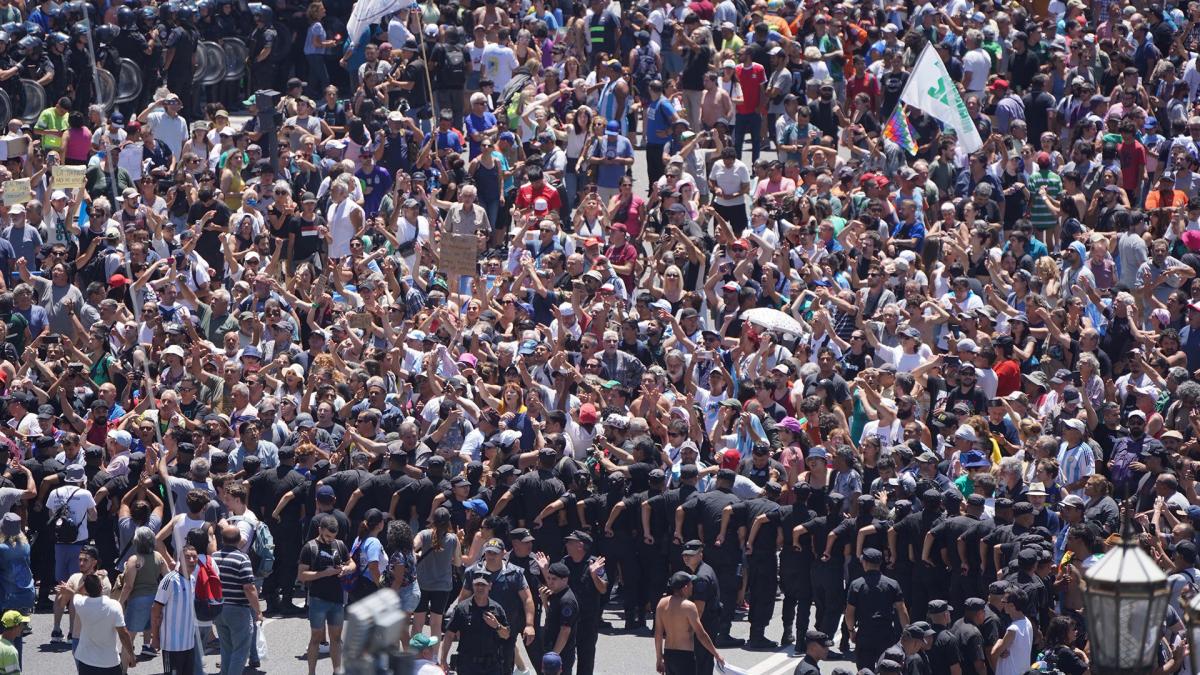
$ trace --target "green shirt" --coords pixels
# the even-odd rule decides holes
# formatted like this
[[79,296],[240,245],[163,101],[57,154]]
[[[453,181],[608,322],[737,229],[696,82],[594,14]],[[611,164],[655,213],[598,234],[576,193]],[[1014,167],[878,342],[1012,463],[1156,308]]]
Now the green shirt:
[[1036,229],[1045,230],[1053,228],[1058,222],[1057,216],[1051,211],[1047,203],[1038,196],[1039,189],[1044,186],[1048,196],[1057,201],[1060,197],[1062,190],[1061,180],[1057,174],[1049,170],[1037,170],[1030,175],[1028,188],[1031,195],[1030,214],[1030,221]]
[[[34,129],[39,130],[64,131],[68,129],[68,113],[59,114],[55,106],[42,110],[36,122]],[[64,143],[63,137],[47,135],[42,137],[42,143],[45,148],[52,149],[61,149]]]
[[17,649],[12,643],[5,639],[0,638],[0,675],[20,675],[21,671]]

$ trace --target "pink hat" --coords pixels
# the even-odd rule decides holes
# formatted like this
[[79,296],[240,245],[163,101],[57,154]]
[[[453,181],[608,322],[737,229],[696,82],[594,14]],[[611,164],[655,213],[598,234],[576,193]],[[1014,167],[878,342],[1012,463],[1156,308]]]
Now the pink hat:
[[477,366],[478,361],[476,356],[470,353],[462,353],[458,358],[457,362],[460,364],[464,364],[468,366],[473,368]]
[[1187,230],[1182,233],[1181,238],[1182,241],[1189,251],[1195,252],[1200,251],[1200,230]]

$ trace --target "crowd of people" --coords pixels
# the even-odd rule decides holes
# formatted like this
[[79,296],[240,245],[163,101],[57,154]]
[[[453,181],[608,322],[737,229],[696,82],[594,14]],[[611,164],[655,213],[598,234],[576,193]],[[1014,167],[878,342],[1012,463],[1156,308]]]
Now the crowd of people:
[[[0,0],[0,88],[19,112],[40,84],[48,106],[30,122],[8,121],[0,177],[0,390],[0,673],[36,668],[30,641],[71,650],[80,673],[204,673],[204,652],[219,652],[220,675],[295,668],[262,662],[263,616],[308,617],[307,672],[341,671],[346,607],[387,587],[408,618],[398,645],[414,655],[418,675],[608,674],[601,633],[629,633],[653,642],[658,673],[710,675],[736,652],[792,647],[801,675],[836,657],[869,674],[1006,675],[1091,672],[1082,574],[1130,537],[1170,576],[1154,674],[1183,672],[1190,647],[1181,616],[1200,575],[1200,444],[1200,4],[783,0],[412,2],[359,32],[355,14],[380,3],[78,2]],[[245,40],[243,77],[208,86],[196,82],[202,41]],[[120,58],[137,64],[141,95],[112,107],[98,99],[93,67],[131,77]],[[949,73],[950,91],[925,88],[917,62],[931,55]],[[963,107],[967,127],[910,103],[924,96]],[[474,238],[477,263],[468,271],[445,244]],[[29,632],[31,613],[45,613],[52,633]]]

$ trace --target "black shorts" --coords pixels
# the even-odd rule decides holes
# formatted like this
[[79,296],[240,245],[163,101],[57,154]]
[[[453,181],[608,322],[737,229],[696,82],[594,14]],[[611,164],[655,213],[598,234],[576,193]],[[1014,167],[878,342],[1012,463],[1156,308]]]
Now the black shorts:
[[696,672],[696,663],[695,652],[691,651],[668,649],[664,649],[663,655],[666,675],[694,675]]
[[421,613],[425,613],[444,614],[449,602],[450,591],[427,591],[422,588],[421,597],[414,612]]
[[195,671],[195,656],[193,650],[191,649],[184,651],[169,651],[163,650],[162,654],[165,664],[165,668],[164,673],[171,675],[193,675]]

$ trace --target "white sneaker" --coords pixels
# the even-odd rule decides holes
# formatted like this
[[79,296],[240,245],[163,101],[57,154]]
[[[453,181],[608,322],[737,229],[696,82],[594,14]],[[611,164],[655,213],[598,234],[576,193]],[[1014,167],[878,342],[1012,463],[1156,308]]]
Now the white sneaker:
[[318,651],[320,655],[328,655],[330,652],[330,646],[328,642],[323,642],[319,644]]

